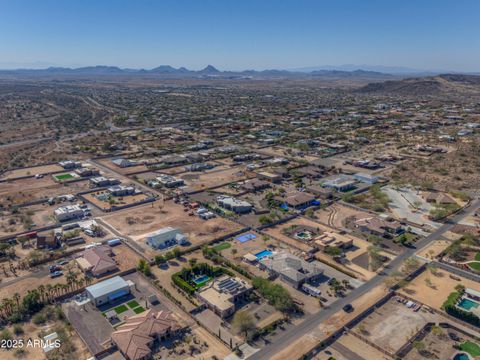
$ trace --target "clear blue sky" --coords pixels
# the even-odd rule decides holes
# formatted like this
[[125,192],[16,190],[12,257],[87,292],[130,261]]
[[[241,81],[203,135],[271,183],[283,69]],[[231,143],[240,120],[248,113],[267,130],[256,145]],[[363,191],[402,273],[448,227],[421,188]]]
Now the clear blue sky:
[[221,69],[238,69],[293,68],[323,65],[357,64],[406,66],[421,69],[443,69],[463,71],[480,71],[480,0],[282,0],[61,0],[0,0],[0,67],[34,66],[39,67],[52,64],[61,66],[114,65],[124,67],[149,68],[164,64],[199,69],[210,63]]

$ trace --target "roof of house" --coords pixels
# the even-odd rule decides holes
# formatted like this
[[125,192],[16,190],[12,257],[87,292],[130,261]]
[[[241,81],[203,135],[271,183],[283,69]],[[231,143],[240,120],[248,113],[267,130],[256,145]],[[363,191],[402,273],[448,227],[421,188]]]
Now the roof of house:
[[373,217],[368,217],[356,220],[355,223],[358,226],[366,227],[371,230],[375,231],[380,232],[380,233],[385,231],[385,229],[398,229],[401,225],[398,221],[394,220],[392,221],[388,221],[375,216]]
[[260,260],[261,264],[270,270],[280,274],[296,282],[299,282],[310,277],[322,274],[324,270],[315,262],[309,263],[296,256],[286,252],[281,252],[268,257],[266,257]]
[[243,184],[243,188],[249,190],[254,190],[259,188],[268,187],[270,186],[270,183],[266,181],[258,179],[252,179],[247,181]]
[[90,286],[85,289],[95,298],[110,294],[111,293],[129,286],[127,282],[120,276],[116,276],[109,279],[100,282]]
[[84,253],[84,259],[89,262],[91,266],[91,271],[94,275],[99,274],[116,269],[117,267],[114,259],[112,259],[111,254],[112,252],[110,247],[106,246],[98,246],[92,248],[86,249]]
[[120,325],[115,332],[111,334],[112,339],[120,350],[124,354],[131,360],[141,359],[151,354],[150,344],[155,338],[180,329],[180,326],[174,317],[173,313],[166,311],[157,311],[149,309],[140,314],[129,317],[124,324]]
[[282,200],[290,206],[297,206],[305,204],[315,200],[314,196],[308,193],[304,192],[292,192],[286,194],[285,198],[281,198],[280,202]]

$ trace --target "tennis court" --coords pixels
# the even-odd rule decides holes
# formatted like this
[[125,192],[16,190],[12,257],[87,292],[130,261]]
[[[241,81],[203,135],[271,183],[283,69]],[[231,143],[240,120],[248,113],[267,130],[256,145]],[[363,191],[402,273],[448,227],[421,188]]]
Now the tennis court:
[[257,236],[255,234],[249,233],[237,237],[236,240],[237,240],[241,243],[244,243],[248,241],[256,238]]

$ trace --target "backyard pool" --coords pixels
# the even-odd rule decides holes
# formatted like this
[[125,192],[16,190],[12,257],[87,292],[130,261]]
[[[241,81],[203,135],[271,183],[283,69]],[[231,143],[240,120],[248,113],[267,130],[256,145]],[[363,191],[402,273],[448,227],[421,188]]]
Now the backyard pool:
[[309,240],[313,237],[312,236],[311,232],[307,231],[302,231],[295,234],[296,237],[302,239]]
[[476,302],[466,298],[462,298],[460,302],[456,305],[459,307],[468,311],[469,311],[474,308],[478,308],[479,304]]
[[268,256],[271,256],[273,253],[271,251],[267,250],[263,250],[263,251],[256,253],[255,256],[257,259],[258,260],[260,260]]
[[209,281],[210,277],[206,275],[202,275],[193,279],[193,281],[197,286],[201,286],[205,284],[205,283]]
[[453,360],[468,360],[470,359],[468,355],[464,353],[459,353],[454,356]]

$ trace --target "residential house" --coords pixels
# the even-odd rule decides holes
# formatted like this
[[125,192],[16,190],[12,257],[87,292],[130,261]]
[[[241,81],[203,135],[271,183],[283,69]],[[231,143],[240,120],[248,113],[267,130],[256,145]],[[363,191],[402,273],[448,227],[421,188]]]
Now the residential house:
[[220,206],[226,209],[240,214],[243,213],[249,213],[252,209],[253,207],[249,202],[237,199],[233,197],[221,195],[217,197],[217,201]]
[[117,347],[123,356],[128,360],[143,360],[152,358],[152,349],[155,343],[164,341],[177,335],[181,328],[175,317],[171,312],[163,310],[159,311],[152,309],[148,309],[142,313],[129,317],[122,325],[118,326],[111,336],[111,340]]
[[270,182],[261,180],[257,178],[246,181],[242,186],[242,188],[251,192],[261,191],[270,187],[271,187]]
[[189,242],[184,234],[182,233],[180,229],[171,227],[165,227],[146,236],[146,244],[150,246],[155,249],[160,249],[165,248],[179,244],[183,245]]
[[404,232],[402,225],[398,221],[394,220],[389,221],[375,216],[371,217],[367,217],[355,220],[355,226],[360,230],[364,232],[372,234],[378,236],[393,236],[398,235]]
[[197,295],[202,301],[206,303],[209,308],[222,318],[228,317],[234,313],[238,304],[247,299],[249,295],[253,290],[253,286],[246,281],[237,277],[231,277],[227,275],[224,275],[214,280],[209,286],[199,291]]
[[287,252],[279,252],[263,258],[259,261],[260,268],[268,271],[272,275],[278,276],[283,281],[298,289],[305,283],[310,283],[315,281],[322,277],[324,270],[317,261],[310,262],[310,263],[294,255]]
[[108,246],[103,245],[86,249],[84,252],[83,257],[77,259],[77,262],[81,270],[87,273],[91,273],[93,276],[98,277],[117,270],[118,268],[116,263],[112,256],[113,256],[112,249]]

